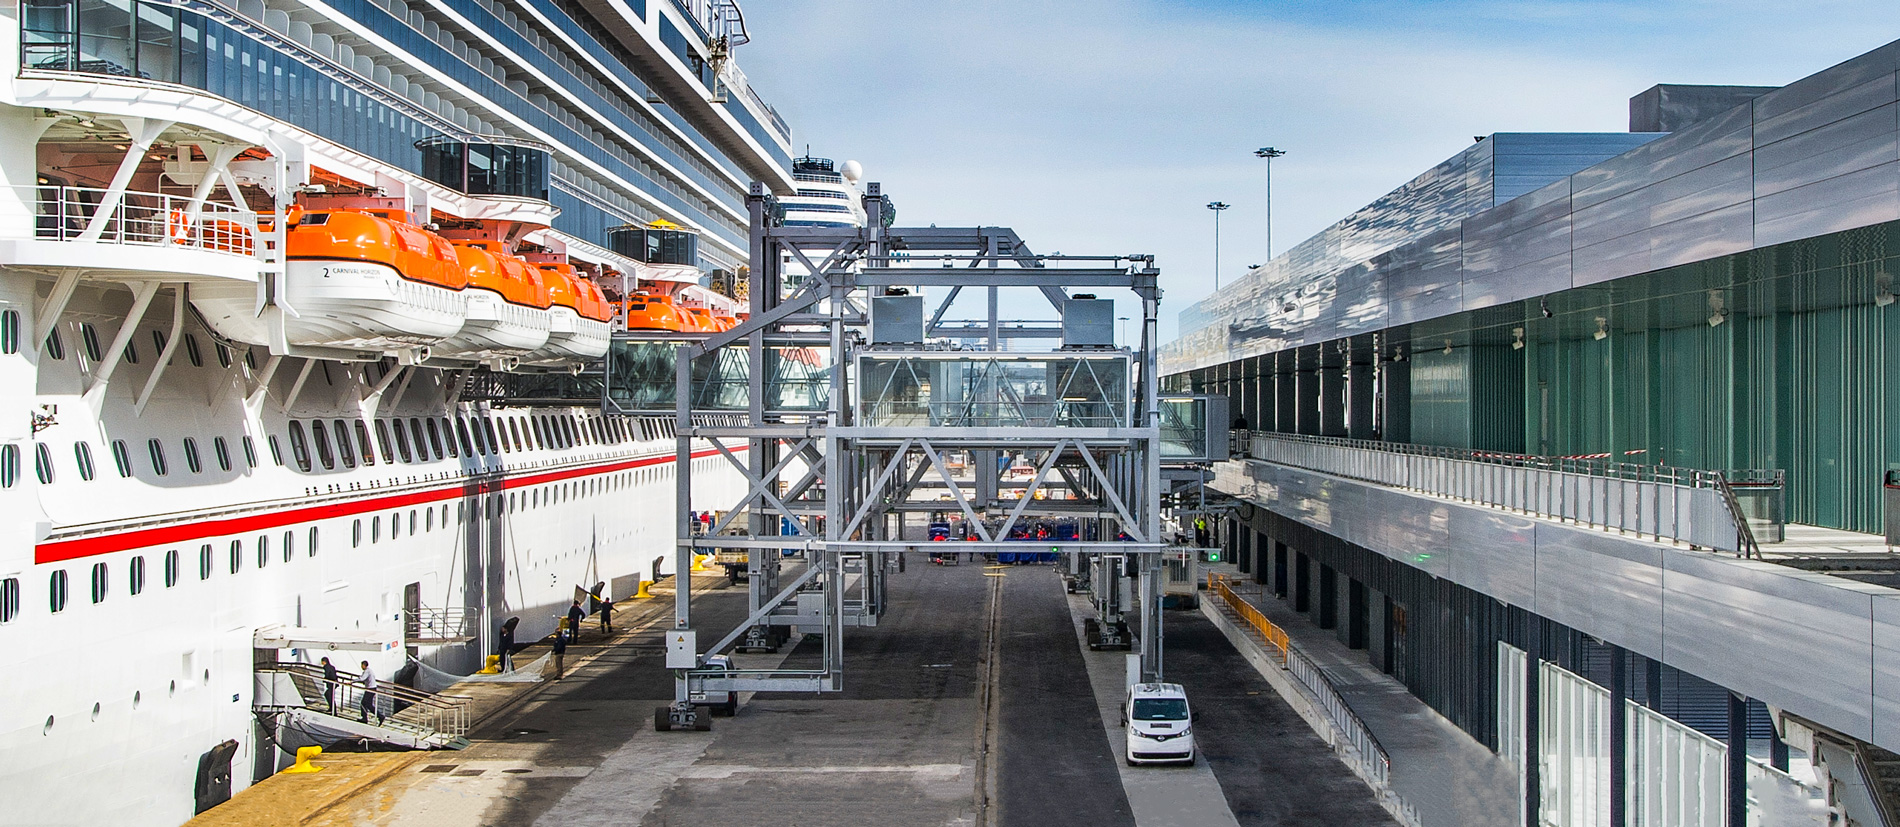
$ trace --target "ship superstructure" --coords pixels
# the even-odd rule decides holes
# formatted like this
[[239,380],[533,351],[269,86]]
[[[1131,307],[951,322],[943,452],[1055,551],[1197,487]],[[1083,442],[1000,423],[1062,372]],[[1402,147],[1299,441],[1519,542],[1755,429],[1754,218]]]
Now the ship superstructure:
[[[589,372],[655,294],[677,303],[704,331],[730,326],[739,306],[716,290],[746,257],[747,183],[793,191],[788,127],[750,88],[731,55],[747,34],[731,1],[471,0],[30,1],[0,10],[18,57],[0,91],[0,396],[10,411],[0,418],[0,668],[15,676],[0,702],[0,789],[8,790],[8,820],[173,825],[282,764],[260,664],[314,662],[320,640],[389,679],[413,660],[458,673],[477,667],[502,619],[519,617],[519,641],[549,633],[577,587],[620,595],[672,571],[674,419],[602,415],[598,405],[524,404],[493,392],[500,378]],[[724,495],[740,480],[710,446],[695,464],[694,488]]]

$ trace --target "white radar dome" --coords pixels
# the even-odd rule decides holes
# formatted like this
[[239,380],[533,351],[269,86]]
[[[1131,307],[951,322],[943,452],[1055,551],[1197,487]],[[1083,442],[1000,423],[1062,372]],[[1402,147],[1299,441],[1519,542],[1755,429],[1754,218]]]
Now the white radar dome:
[[854,184],[861,179],[863,173],[861,164],[854,160],[846,160],[842,166],[841,173],[845,180]]

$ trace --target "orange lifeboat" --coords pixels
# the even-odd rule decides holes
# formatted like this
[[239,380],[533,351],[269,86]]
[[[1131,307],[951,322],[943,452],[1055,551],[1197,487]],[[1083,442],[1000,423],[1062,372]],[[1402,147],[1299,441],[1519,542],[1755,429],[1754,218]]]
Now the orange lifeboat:
[[461,332],[435,347],[434,354],[439,357],[484,362],[497,369],[506,369],[526,355],[544,346],[550,337],[553,324],[548,293],[539,273],[523,260],[504,251],[499,241],[454,241],[455,250],[469,278],[467,315]]
[[691,332],[719,332],[719,328],[706,308],[693,306],[680,308],[689,320],[685,329]]
[[543,357],[538,364],[554,362],[569,364],[577,360],[593,360],[605,354],[611,338],[611,309],[597,286],[577,274],[562,255],[535,254],[528,257],[531,266],[538,271],[550,297],[553,325],[548,344],[538,353]]
[[220,332],[242,341],[269,345],[279,340],[292,346],[337,348],[378,353],[411,352],[426,356],[426,349],[454,335],[462,328],[467,306],[468,273],[452,245],[441,236],[406,221],[406,207],[399,199],[361,196],[313,196],[285,235],[286,266],[275,308],[261,317],[254,311],[255,293],[252,288],[194,290],[193,301]]
[[740,323],[738,318],[729,311],[721,309],[713,309],[713,318],[720,332],[724,332],[730,330],[735,327]]
[[628,298],[626,303],[625,326],[628,330],[651,330],[679,332],[682,328],[681,321],[667,297],[651,295],[643,291],[637,291]]

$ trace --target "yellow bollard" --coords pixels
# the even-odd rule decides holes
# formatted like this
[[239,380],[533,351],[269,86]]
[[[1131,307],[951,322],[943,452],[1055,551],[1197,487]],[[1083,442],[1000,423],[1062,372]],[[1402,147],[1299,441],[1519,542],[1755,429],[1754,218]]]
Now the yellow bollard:
[[295,763],[281,772],[288,774],[312,773],[321,771],[323,768],[312,765],[311,761],[322,754],[322,746],[304,746],[297,750]]
[[706,571],[704,564],[705,557],[695,554],[693,557],[693,561],[690,572],[701,572]]
[[479,670],[478,674],[498,674],[500,671],[500,655],[488,655],[483,669]]
[[649,590],[650,581],[640,580],[638,586],[634,599],[643,599],[652,598],[653,596]]

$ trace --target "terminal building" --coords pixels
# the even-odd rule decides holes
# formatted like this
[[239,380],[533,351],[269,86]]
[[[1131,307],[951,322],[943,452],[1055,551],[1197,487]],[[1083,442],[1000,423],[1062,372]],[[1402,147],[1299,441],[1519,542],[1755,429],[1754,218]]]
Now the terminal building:
[[1900,702],[1900,567],[1890,553],[1900,472],[1900,308],[1893,307],[1900,246],[1900,41],[1779,88],[1658,86],[1633,97],[1627,134],[1491,134],[1186,310],[1161,362],[1168,390],[1227,396],[1245,428],[1235,460],[1216,466],[1211,486],[1232,498],[1220,541],[1244,572],[1355,648],[1455,725],[1520,768],[1525,824],[1808,824],[1823,801],[1840,824],[1894,825]]

